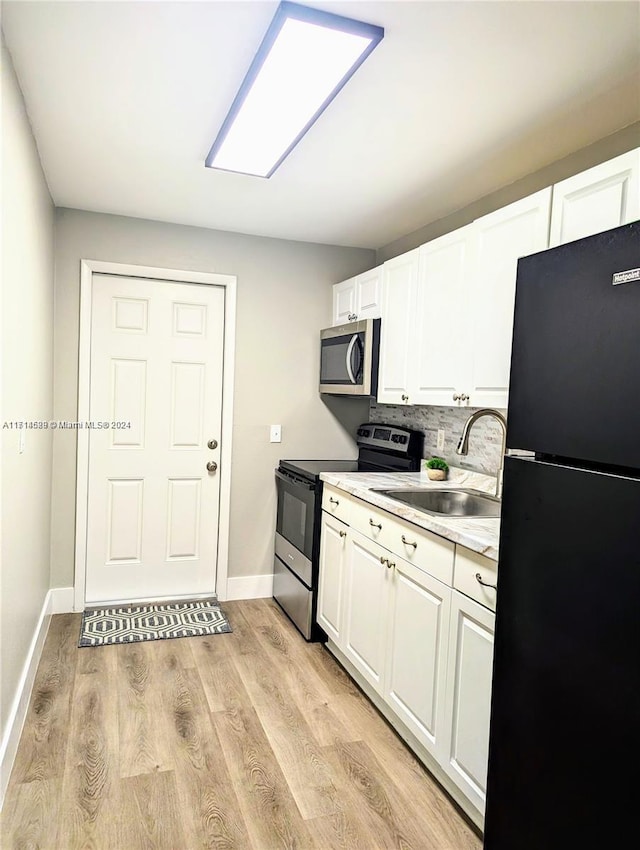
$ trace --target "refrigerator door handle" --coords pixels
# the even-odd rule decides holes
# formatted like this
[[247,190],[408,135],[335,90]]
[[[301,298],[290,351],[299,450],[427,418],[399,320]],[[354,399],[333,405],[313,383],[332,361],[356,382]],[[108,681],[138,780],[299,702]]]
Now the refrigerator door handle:
[[483,581],[481,575],[478,571],[475,575],[475,577],[479,584],[485,587],[497,590],[497,585],[495,584],[488,583]]

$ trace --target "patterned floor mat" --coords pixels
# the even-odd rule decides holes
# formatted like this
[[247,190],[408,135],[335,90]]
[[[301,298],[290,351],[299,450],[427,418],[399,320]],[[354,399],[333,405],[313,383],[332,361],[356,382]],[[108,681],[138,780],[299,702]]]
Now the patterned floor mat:
[[88,609],[83,612],[82,623],[78,647],[96,646],[143,641],[228,633],[233,630],[215,598],[202,601],[99,609]]

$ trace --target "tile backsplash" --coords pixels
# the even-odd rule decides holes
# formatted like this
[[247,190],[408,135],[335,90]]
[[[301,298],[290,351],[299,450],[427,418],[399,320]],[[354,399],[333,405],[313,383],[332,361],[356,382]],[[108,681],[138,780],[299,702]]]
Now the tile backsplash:
[[[424,454],[425,459],[435,455],[442,457],[452,466],[463,468],[491,475],[496,475],[499,467],[502,442],[502,432],[499,423],[492,417],[483,417],[473,426],[469,440],[469,453],[465,456],[457,455],[455,451],[466,420],[478,408],[468,408],[429,406],[400,406],[381,404],[373,400],[370,405],[370,421],[376,423],[402,426],[421,431],[425,435]],[[437,451],[437,433],[439,429],[445,430],[445,444],[443,450]],[[506,410],[499,410],[505,416]]]

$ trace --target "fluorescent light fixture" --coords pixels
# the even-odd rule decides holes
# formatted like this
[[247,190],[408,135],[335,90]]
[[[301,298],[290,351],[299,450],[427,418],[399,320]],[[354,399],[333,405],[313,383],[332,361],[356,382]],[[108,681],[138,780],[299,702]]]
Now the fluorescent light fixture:
[[383,37],[385,31],[379,27],[289,2],[281,2],[227,116],[205,161],[207,167],[269,178]]

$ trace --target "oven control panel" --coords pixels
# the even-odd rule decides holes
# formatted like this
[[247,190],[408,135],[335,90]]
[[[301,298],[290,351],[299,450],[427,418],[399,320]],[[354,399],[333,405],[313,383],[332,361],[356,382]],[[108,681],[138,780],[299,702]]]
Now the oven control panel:
[[423,439],[423,433],[408,429],[375,423],[367,423],[360,426],[357,430],[357,442],[359,446],[375,448],[402,452],[416,456],[420,456]]

